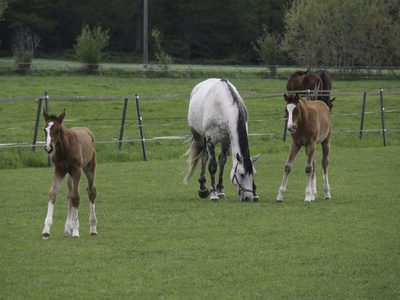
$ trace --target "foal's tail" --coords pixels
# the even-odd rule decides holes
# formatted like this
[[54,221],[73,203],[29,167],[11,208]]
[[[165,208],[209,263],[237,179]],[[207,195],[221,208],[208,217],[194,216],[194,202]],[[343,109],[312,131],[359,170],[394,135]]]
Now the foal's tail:
[[194,138],[192,138],[190,147],[186,153],[183,155],[189,155],[188,159],[187,160],[189,166],[188,167],[188,171],[183,181],[186,185],[193,174],[196,168],[199,159],[203,156],[205,149],[204,145],[200,145]]

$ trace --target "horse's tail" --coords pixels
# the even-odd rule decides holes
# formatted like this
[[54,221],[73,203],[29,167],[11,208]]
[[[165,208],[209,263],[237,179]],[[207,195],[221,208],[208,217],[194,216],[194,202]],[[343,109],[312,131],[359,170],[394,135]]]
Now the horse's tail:
[[322,89],[321,80],[318,76],[316,79],[314,93],[314,99],[312,100],[317,100],[321,89]]
[[188,167],[188,171],[183,181],[186,185],[193,174],[196,168],[199,159],[203,156],[205,149],[204,145],[200,145],[198,141],[193,138],[192,137],[190,147],[186,153],[184,154],[189,156],[187,160],[189,166]]

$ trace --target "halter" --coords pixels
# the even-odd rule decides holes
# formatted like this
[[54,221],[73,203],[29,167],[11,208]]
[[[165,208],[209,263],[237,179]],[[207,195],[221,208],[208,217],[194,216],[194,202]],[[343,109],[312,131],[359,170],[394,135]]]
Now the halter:
[[238,163],[240,162],[237,162],[232,180],[233,185],[234,183],[235,178],[237,183],[237,184],[239,188],[238,192],[239,196],[242,190],[243,191],[253,193],[253,190],[247,189],[242,187],[237,178],[236,174],[238,166]]

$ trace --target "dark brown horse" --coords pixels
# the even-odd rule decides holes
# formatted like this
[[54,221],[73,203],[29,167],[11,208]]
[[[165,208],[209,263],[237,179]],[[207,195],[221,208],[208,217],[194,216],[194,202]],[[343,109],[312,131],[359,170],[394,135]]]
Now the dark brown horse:
[[43,115],[46,123],[44,128],[46,139],[45,151],[52,154],[52,161],[55,167],[52,185],[48,195],[48,210],[44,228],[42,234],[43,239],[47,239],[50,234],[50,228],[53,222],[52,217],[57,194],[66,175],[68,188],[67,196],[69,209],[65,229],[64,236],[70,236],[72,230],[72,237],[79,237],[79,232],[78,209],[80,202],[79,187],[82,171],[83,170],[87,178],[87,190],[90,202],[90,235],[97,235],[95,208],[95,199],[97,194],[97,190],[95,184],[95,178],[96,160],[94,142],[94,134],[87,128],[77,128],[67,129],[62,123],[66,114],[65,110],[59,116],[49,115],[43,108]]
[[316,179],[315,175],[316,169],[316,164],[314,156],[316,144],[321,144],[323,153],[322,160],[324,182],[325,200],[331,199],[329,182],[328,181],[328,169],[329,161],[328,156],[330,149],[330,141],[332,133],[331,115],[328,107],[321,101],[305,101],[297,94],[285,94],[284,97],[287,103],[286,108],[288,119],[288,129],[291,133],[292,139],[289,156],[285,165],[284,174],[277,198],[276,202],[282,202],[286,188],[288,177],[297,154],[300,149],[304,146],[308,157],[307,163],[305,169],[307,177],[307,184],[305,201],[315,201],[316,193]]
[[288,80],[287,87],[286,86],[287,91],[293,91],[308,90],[312,91],[310,98],[312,100],[317,100],[319,91],[323,89],[322,80],[316,74],[312,74],[308,71],[299,71],[293,72],[290,76]]
[[331,75],[328,71],[320,70],[312,74],[309,70],[305,71],[299,71],[293,72],[290,76],[286,87],[287,91],[293,91],[308,90],[313,91],[311,95],[310,100],[321,100],[326,103],[331,110],[333,106],[332,103],[336,98],[330,99],[330,92],[332,88],[331,79]]

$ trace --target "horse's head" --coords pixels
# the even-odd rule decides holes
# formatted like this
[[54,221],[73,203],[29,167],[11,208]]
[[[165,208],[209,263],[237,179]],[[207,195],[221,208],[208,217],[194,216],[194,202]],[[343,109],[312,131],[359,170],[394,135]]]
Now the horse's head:
[[297,94],[284,94],[284,98],[287,103],[286,107],[287,119],[288,117],[287,126],[288,130],[292,133],[294,133],[298,126],[298,122],[300,114],[300,96]]
[[46,152],[50,154],[54,149],[55,146],[58,141],[62,125],[63,120],[66,114],[66,113],[65,109],[58,117],[53,115],[49,115],[46,111],[47,110],[43,109],[43,115],[46,123],[44,128],[46,140],[46,143],[45,148]]
[[235,160],[236,158],[236,163],[231,171],[230,177],[232,182],[236,188],[240,197],[240,201],[245,202],[253,202],[254,190],[254,176],[256,175],[256,171],[253,164],[258,158],[261,154],[256,155],[255,157],[246,159],[242,157],[239,153],[236,153]]

